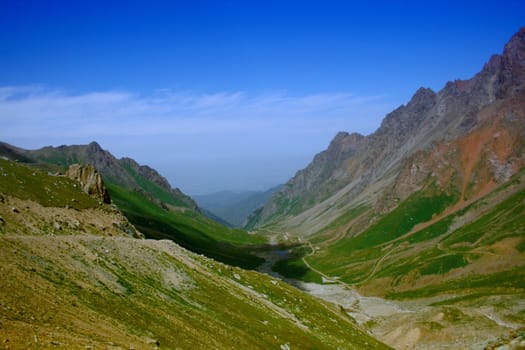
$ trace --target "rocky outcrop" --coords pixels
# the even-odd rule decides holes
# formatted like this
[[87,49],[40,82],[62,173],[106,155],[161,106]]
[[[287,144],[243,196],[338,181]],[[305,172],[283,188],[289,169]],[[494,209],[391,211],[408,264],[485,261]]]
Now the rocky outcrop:
[[95,167],[91,165],[87,165],[73,164],[67,169],[66,174],[67,177],[77,181],[81,184],[83,191],[88,194],[100,199],[105,203],[110,204],[111,202],[110,196],[107,189],[104,185],[102,178]]

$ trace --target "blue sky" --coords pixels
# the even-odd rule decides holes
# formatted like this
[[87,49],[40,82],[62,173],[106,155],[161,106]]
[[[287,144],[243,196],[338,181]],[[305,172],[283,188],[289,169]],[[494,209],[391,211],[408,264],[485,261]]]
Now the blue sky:
[[525,22],[525,5],[524,1],[412,2],[293,1],[135,1],[0,1],[0,123],[0,139],[25,148],[96,141],[119,157],[128,156],[158,169],[172,184],[193,195],[227,189],[263,189],[285,181],[306,165],[316,153],[324,149],[338,130],[373,133],[387,112],[407,102],[420,85],[439,91],[448,80],[469,78],[479,70],[492,54],[501,53],[504,44]]

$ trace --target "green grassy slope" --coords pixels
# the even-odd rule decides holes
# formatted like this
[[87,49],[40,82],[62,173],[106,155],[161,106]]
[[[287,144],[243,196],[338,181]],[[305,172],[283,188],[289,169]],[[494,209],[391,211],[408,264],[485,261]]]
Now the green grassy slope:
[[51,176],[37,169],[30,168],[23,164],[3,159],[0,159],[0,193],[11,195],[18,198],[31,200],[39,203],[44,206],[51,207],[64,207],[68,206],[80,210],[80,209],[93,208],[100,205],[96,199],[84,193],[77,182],[65,177]]
[[[287,349],[389,349],[357,326],[349,316],[333,305],[322,302],[270,276],[226,265],[204,256],[190,252],[170,241],[136,239],[103,230],[94,234],[70,234],[64,231],[60,235],[45,231],[19,235],[13,225],[33,225],[27,219],[32,215],[48,216],[54,221],[67,213],[90,213],[95,219],[112,221],[116,216],[109,206],[99,203],[83,193],[74,182],[60,176],[53,176],[17,163],[0,159],[0,209],[11,214],[1,219],[0,241],[0,310],[0,336],[5,346],[11,349],[155,349]],[[248,238],[243,231],[227,230],[211,222],[205,223],[198,216],[193,223],[190,216],[176,216],[177,212],[162,209],[139,194],[113,187],[114,192],[123,191],[119,197],[128,211],[149,220],[158,219],[157,225],[167,225],[167,233],[175,229],[194,239],[204,239],[196,243],[209,249],[222,248],[221,244],[237,245],[258,242],[259,238]],[[8,203],[25,203],[20,212],[13,212]],[[213,247],[211,237],[224,237],[223,242]],[[211,228],[209,235],[203,236],[193,230]],[[85,222],[78,222],[79,227],[91,226]],[[94,211],[106,207],[108,212]]]
[[[328,245],[312,256],[307,257],[308,262],[317,269],[331,276],[338,276],[345,282],[361,286],[374,283],[374,280],[383,280],[383,293],[391,297],[427,296],[456,291],[462,289],[489,289],[494,291],[495,285],[523,292],[523,273],[518,266],[525,265],[523,254],[525,237],[525,191],[521,178],[522,174],[518,174],[515,179],[488,195],[456,211],[446,215],[418,230],[414,230],[417,224],[429,222],[457,200],[457,195],[452,191],[450,195],[424,190],[414,194],[398,205],[398,207],[375,222],[364,231],[355,236],[346,236]],[[503,276],[515,276],[505,280]]]
[[[5,144],[0,151],[7,156],[16,156],[26,161],[31,161],[31,166],[40,168],[50,166],[65,167],[77,162],[95,163],[90,157],[103,157],[108,162],[99,170],[108,188],[112,200],[133,224],[149,238],[172,240],[195,252],[207,255],[225,263],[248,268],[254,268],[264,261],[249,252],[254,247],[265,243],[266,239],[261,236],[251,235],[244,231],[229,228],[210,219],[196,210],[192,200],[179,191],[163,187],[139,173],[136,162],[129,160],[117,160],[108,152],[103,150],[94,143],[87,146],[74,146],[48,147],[34,151],[21,150]],[[36,190],[33,195],[41,195],[45,198],[45,193],[38,194]]]
[[[132,177],[135,180],[139,187],[141,189],[150,196],[150,198],[161,202],[162,203],[169,204],[178,207],[185,207],[190,208],[188,202],[183,200],[179,197],[176,196],[171,192],[146,178],[137,173],[129,164],[124,163],[122,166]],[[127,188],[124,186],[120,183],[107,179],[108,182],[114,182],[122,187]]]
[[415,193],[402,202],[392,211],[382,217],[363,232],[357,235],[339,240],[318,257],[313,259],[320,270],[330,273],[341,273],[345,271],[347,265],[359,262],[367,262],[381,256],[383,247],[410,231],[417,224],[430,220],[432,216],[440,213],[457,198],[456,194],[437,193],[431,185],[428,189]]
[[151,349],[156,346],[167,349],[277,349],[287,347],[293,349],[388,349],[358,328],[348,316],[339,310],[268,276],[227,266],[204,257],[189,253],[171,242],[87,236],[31,237],[15,237],[1,236],[0,271],[6,282],[0,287],[0,305],[9,306],[0,316],[2,339],[8,339],[10,348],[78,348]]
[[134,225],[149,238],[162,239],[170,239],[195,252],[203,254],[226,263],[247,268],[254,268],[264,261],[249,252],[255,246],[265,243],[266,239],[260,236],[250,235],[243,231],[227,227],[215,222],[199,213],[188,209],[171,210],[163,208],[154,203],[142,193],[127,190],[112,184],[107,184],[112,199]]

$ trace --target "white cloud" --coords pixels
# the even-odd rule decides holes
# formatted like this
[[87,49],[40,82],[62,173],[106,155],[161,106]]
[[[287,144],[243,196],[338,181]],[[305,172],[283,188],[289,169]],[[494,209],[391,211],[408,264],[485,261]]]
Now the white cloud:
[[291,96],[284,92],[255,96],[250,96],[243,92],[223,92],[211,94],[202,94],[161,90],[150,96],[142,96],[126,92],[113,91],[88,93],[77,95],[68,94],[59,90],[47,89],[40,86],[23,86],[19,87],[0,87],[0,119],[3,125],[0,135],[35,137],[47,136],[90,137],[95,139],[99,136],[122,135],[145,135],[231,133],[257,131],[266,131],[270,132],[276,128],[292,128],[296,131],[322,129],[331,124],[338,127],[344,122],[347,130],[354,128],[365,132],[372,131],[367,120],[373,117],[375,126],[384,106],[383,98],[373,96],[365,97],[344,93],[327,93],[302,96]]

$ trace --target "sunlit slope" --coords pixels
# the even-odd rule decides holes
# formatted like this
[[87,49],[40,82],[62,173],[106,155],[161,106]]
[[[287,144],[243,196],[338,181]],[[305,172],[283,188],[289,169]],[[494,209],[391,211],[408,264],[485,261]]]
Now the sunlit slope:
[[459,203],[484,195],[507,181],[525,166],[525,44],[525,28],[521,28],[507,43],[501,55],[493,55],[476,75],[469,79],[450,81],[440,90],[435,92],[427,88],[419,88],[409,101],[386,115],[378,129],[367,136],[342,132],[337,134],[326,149],[316,155],[307,167],[299,171],[258,211],[251,216],[250,226],[277,231],[285,231],[303,237],[328,230],[337,220],[358,207],[369,207],[373,212],[369,219],[376,219],[395,208],[399,203],[426,186],[430,176],[443,191],[455,190],[459,195],[456,199]]
[[263,261],[249,252],[247,246],[263,244],[266,240],[262,237],[250,235],[243,231],[230,228],[211,220],[200,212],[192,199],[184,194],[178,188],[173,189],[164,177],[150,167],[137,164],[134,160],[127,158],[118,159],[94,142],[87,145],[48,147],[33,151],[23,150],[7,144],[1,144],[0,151],[4,156],[26,162],[37,168],[56,171],[64,171],[67,166],[78,162],[94,165],[103,177],[112,200],[133,224],[149,238],[160,238],[172,240],[195,252],[206,255],[226,263],[247,268],[254,268]]
[[352,226],[336,240],[326,241],[320,236],[314,240],[322,249],[305,259],[320,270],[371,292],[395,298],[464,293],[523,293],[525,289],[523,267],[525,263],[525,178],[522,171],[510,181],[489,194],[462,206],[450,207],[450,203],[454,203],[459,194],[452,192],[448,195],[437,193],[430,187],[413,194],[392,211],[383,216],[358,235],[352,232]]
[[229,266],[187,250],[168,240],[151,240],[132,238],[139,235],[117,209],[85,195],[76,182],[61,176],[51,175],[15,162],[0,160],[0,296],[0,336],[5,346],[11,349],[87,349],[91,348],[124,349],[177,349],[266,349],[270,348],[311,349],[381,349],[386,347],[358,328],[349,316],[333,305],[323,303],[280,281],[259,273]]

